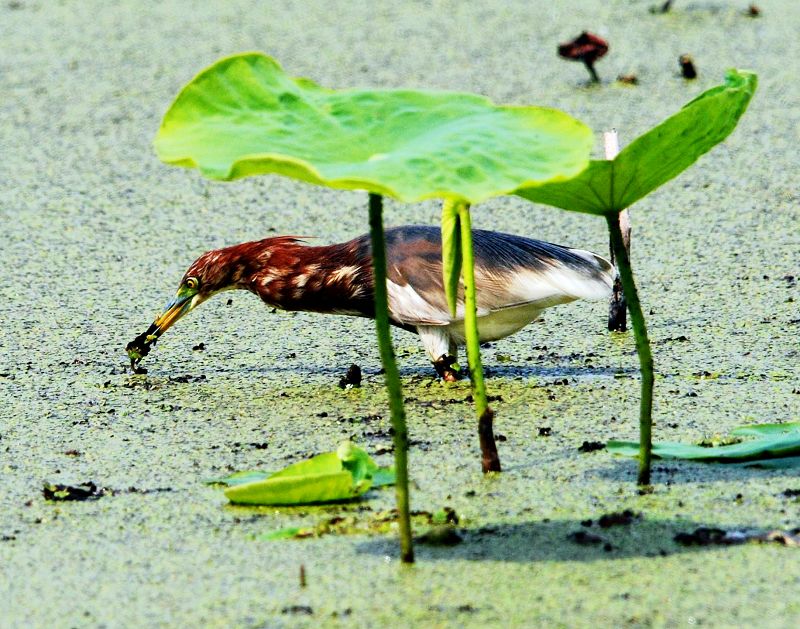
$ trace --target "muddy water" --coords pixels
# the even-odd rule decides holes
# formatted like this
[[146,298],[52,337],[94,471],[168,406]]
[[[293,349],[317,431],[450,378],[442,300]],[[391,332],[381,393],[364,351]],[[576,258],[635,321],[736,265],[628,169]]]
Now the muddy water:
[[[547,312],[543,322],[485,349],[505,474],[483,479],[466,384],[444,386],[436,382],[415,337],[395,335],[409,405],[415,509],[454,508],[461,517],[465,542],[453,548],[420,547],[415,568],[398,568],[394,538],[351,536],[279,543],[254,540],[266,531],[346,513],[365,518],[394,504],[391,491],[375,491],[366,502],[344,508],[235,509],[201,480],[236,469],[274,469],[353,437],[373,452],[387,448],[391,439],[370,321],[271,312],[250,295],[230,293],[212,300],[168,333],[145,362],[147,376],[128,374],[123,348],[167,301],[187,264],[203,250],[277,233],[315,235],[321,243],[344,240],[366,230],[365,198],[267,177],[223,185],[204,182],[193,172],[160,165],[149,144],[173,94],[197,71],[223,54],[257,48],[277,57],[289,71],[329,86],[408,86],[478,91],[500,102],[545,104],[567,110],[599,130],[616,126],[624,144],[738,66],[759,72],[760,90],[735,135],[689,171],[634,207],[634,257],[657,360],[656,438],[690,440],[748,422],[798,420],[799,247],[796,176],[800,97],[791,63],[798,55],[796,2],[765,2],[761,19],[742,17],[743,2],[678,2],[672,15],[651,16],[648,2],[370,4],[227,2],[224,8],[177,2],[159,8],[134,2],[41,4],[25,1],[3,4],[0,197],[0,616],[3,626],[273,626],[315,624],[513,624],[581,626],[593,618],[612,625],[792,625],[800,610],[788,591],[800,577],[796,552],[781,547],[685,548],[672,543],[673,534],[700,526],[782,528],[797,526],[800,506],[782,491],[800,487],[793,473],[656,463],[654,494],[638,495],[633,462],[578,450],[583,442],[636,437],[638,387],[633,339],[604,333],[604,304],[572,304]],[[602,251],[607,247],[602,221],[503,198],[474,209],[474,224]],[[610,39],[612,52],[596,66],[604,84],[586,88],[584,68],[555,58],[555,46],[587,27]],[[42,484],[91,482],[114,491],[92,502],[48,503],[41,497]],[[438,207],[388,204],[387,223],[438,221]],[[644,515],[628,525],[600,530],[598,516],[627,508]],[[364,387],[343,392],[336,383],[354,361],[364,370]],[[701,77],[690,83],[679,78],[678,55],[692,53]],[[566,538],[579,529],[601,536],[603,543],[583,546]],[[636,72],[639,87],[617,86],[614,77]]]

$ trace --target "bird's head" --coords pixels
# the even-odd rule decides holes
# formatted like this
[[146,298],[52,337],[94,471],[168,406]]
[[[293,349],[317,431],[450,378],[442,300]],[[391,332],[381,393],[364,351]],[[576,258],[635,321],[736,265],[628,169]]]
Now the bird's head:
[[179,319],[187,314],[200,304],[215,294],[222,291],[237,288],[235,272],[238,267],[236,263],[238,257],[230,248],[206,252],[191,264],[181,280],[176,293],[153,323],[154,329],[152,333],[157,337],[161,335]]
[[279,236],[258,241],[249,242],[206,252],[196,259],[186,271],[174,296],[145,332],[136,337],[126,348],[133,370],[139,371],[138,364],[148,353],[159,337],[177,321],[213,295],[222,291],[238,288],[252,289],[252,278],[266,268],[284,269],[290,262],[296,262],[294,254],[286,255],[288,250],[297,251],[299,238],[292,236]]
[[149,352],[151,347],[161,335],[177,321],[210,297],[219,292],[236,288],[247,268],[247,260],[236,246],[204,253],[192,263],[185,273],[174,296],[145,332],[134,339],[126,348],[133,369],[137,371],[137,365]]

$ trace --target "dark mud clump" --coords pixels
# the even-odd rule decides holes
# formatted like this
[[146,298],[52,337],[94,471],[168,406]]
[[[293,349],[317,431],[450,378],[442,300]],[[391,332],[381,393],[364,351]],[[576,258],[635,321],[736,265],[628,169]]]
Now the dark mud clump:
[[598,521],[598,525],[602,528],[609,528],[615,526],[626,526],[631,524],[635,521],[642,519],[642,514],[626,509],[627,510],[602,515]]
[[362,380],[362,372],[360,366],[352,363],[347,372],[339,381],[338,386],[343,389],[356,388],[361,386]]
[[415,541],[421,544],[433,546],[453,546],[463,542],[463,538],[452,524],[447,524],[443,525],[438,525],[431,528],[423,534],[417,537]]

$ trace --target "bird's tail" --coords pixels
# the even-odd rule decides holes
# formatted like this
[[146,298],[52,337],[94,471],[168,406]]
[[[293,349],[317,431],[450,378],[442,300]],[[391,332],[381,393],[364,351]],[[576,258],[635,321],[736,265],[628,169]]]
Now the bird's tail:
[[614,282],[618,274],[617,269],[605,258],[589,251],[577,249],[568,249],[571,253],[585,261],[586,265],[581,265],[580,272],[571,274],[571,281],[561,284],[577,299],[597,300],[607,298],[611,295]]

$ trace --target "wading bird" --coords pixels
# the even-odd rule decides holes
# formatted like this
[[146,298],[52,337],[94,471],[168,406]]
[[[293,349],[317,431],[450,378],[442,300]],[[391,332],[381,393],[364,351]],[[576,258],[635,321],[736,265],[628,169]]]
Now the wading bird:
[[[294,236],[274,237],[206,252],[188,268],[172,301],[146,331],[126,347],[134,370],[153,344],[176,321],[213,295],[225,290],[244,289],[256,294],[268,305],[290,311],[305,311],[367,317],[374,317],[372,260],[369,234],[344,243],[310,247]],[[518,236],[482,230],[473,230],[479,335],[481,341],[493,341],[513,334],[537,318],[543,309],[578,299],[600,299],[609,297],[616,271],[607,260],[591,252],[570,248]],[[388,299],[390,322],[396,326],[418,334],[439,376],[448,381],[456,380],[457,347],[465,343],[463,286],[460,292],[455,316],[451,315],[444,293],[440,228],[425,226],[403,226],[386,229]]]

